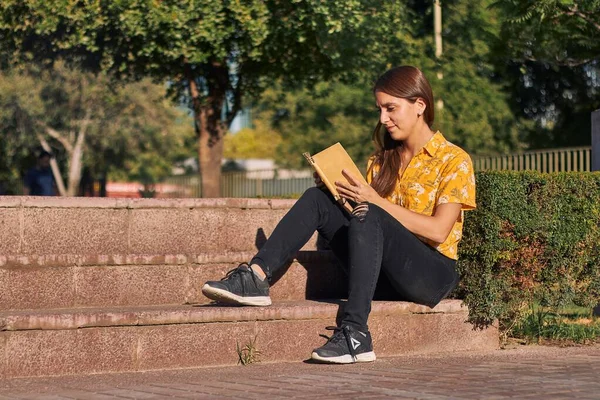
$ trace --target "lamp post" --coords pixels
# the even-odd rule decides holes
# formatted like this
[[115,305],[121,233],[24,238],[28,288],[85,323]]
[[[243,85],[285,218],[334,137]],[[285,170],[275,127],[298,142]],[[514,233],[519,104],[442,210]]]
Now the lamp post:
[[[442,41],[442,17],[441,0],[434,0],[434,27],[435,49],[435,56],[438,60],[442,55],[443,50]],[[439,98],[436,102],[436,107],[438,110],[442,110],[444,106],[443,99]],[[443,74],[440,69],[437,73],[437,77],[439,80],[443,79]]]
[[[592,128],[591,137],[592,146],[591,159],[591,167],[592,171],[600,171],[600,109],[592,112],[591,115],[591,130]],[[593,314],[600,317],[600,303],[593,309]],[[598,265],[597,268],[600,268]]]

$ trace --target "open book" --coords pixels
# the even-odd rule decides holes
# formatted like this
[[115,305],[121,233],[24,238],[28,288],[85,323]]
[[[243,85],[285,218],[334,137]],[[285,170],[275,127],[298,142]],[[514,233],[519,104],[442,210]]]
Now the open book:
[[362,174],[341,144],[339,142],[312,156],[308,152],[302,154],[314,168],[325,185],[337,201],[343,204],[347,210],[352,211],[352,207],[347,202],[343,202],[339,194],[335,185],[336,181],[348,182],[342,173],[343,168],[363,184],[368,185]]

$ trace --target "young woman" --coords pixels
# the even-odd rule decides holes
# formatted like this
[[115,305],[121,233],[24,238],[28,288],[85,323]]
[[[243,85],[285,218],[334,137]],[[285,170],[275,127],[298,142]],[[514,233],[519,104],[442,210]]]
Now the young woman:
[[317,187],[307,190],[278,224],[268,241],[248,264],[242,264],[220,281],[208,281],[201,290],[206,296],[216,301],[233,304],[265,306],[271,304],[268,281],[275,270],[281,267],[310,239],[315,230],[328,241],[332,250],[341,261],[348,273],[348,298],[340,325],[325,345],[313,351],[312,358],[320,361],[338,363],[368,362],[376,360],[367,322],[378,281],[392,288],[394,298],[433,307],[455,288],[459,279],[455,269],[457,246],[462,236],[463,210],[475,208],[475,182],[471,160],[466,152],[446,140],[441,133],[430,129],[434,120],[433,95],[430,85],[420,70],[410,66],[401,66],[388,71],[377,80],[374,90],[380,121],[373,135],[377,150],[368,162],[367,185],[362,184],[346,172],[349,183],[336,182],[340,195],[354,206],[354,211],[349,215],[322,186],[322,182],[316,177]]

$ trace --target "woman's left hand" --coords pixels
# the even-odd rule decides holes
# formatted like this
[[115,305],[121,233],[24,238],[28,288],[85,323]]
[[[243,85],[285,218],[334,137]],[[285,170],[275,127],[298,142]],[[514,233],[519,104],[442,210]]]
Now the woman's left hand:
[[348,172],[344,169],[342,173],[348,181],[348,183],[339,181],[335,182],[338,192],[343,199],[351,200],[356,203],[367,202],[372,203],[381,198],[377,192],[370,186],[362,183]]

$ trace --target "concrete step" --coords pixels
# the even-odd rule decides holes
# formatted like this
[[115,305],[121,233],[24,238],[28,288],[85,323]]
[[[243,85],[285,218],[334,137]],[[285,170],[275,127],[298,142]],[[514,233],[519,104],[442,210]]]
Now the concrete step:
[[[276,302],[273,306],[261,308],[245,307],[221,307],[213,305],[183,306],[160,306],[84,309],[29,310],[0,312],[0,378],[7,378],[171,369],[237,364],[238,359],[236,345],[244,346],[254,340],[262,362],[299,361],[307,359],[312,349],[324,343],[319,333],[330,333],[323,328],[334,324],[344,302],[337,301],[321,302],[306,300],[290,302]],[[412,353],[423,353],[494,349],[498,347],[498,333],[496,329],[475,330],[466,322],[467,310],[458,300],[445,300],[434,308],[403,302],[374,302],[369,323],[376,354],[381,357]]]
[[[220,280],[230,269],[234,268],[241,262],[250,260],[255,252],[225,252],[192,256],[178,255],[141,256],[137,255],[104,257],[92,256],[18,256],[6,257],[0,268],[0,310],[41,309],[64,308],[194,304],[211,302],[200,293],[205,280]],[[274,300],[296,300],[346,297],[345,275],[329,251],[301,251],[297,257],[273,283],[271,295]]]

